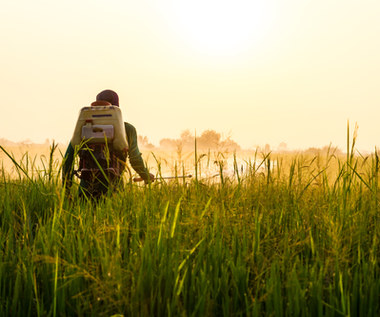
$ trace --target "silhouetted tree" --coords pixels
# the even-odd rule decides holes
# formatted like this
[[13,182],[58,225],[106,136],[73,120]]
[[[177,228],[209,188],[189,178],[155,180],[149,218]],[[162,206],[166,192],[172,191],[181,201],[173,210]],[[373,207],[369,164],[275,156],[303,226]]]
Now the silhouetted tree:
[[198,139],[197,141],[200,148],[215,148],[219,147],[221,135],[213,130],[205,130]]
[[[221,139],[221,134],[213,130],[205,130],[200,136],[196,138],[198,148],[203,150],[212,149],[221,149],[231,151],[236,151],[241,149],[239,145],[229,136],[224,140]],[[160,140],[160,147],[165,148],[169,150],[176,150],[177,152],[181,152],[184,150],[193,150],[195,145],[195,136],[188,130],[184,130],[181,134],[179,139],[175,139],[165,138]]]
[[227,137],[225,140],[220,143],[220,147],[225,150],[230,151],[240,151],[241,149],[240,145],[233,140],[232,141],[231,137]]

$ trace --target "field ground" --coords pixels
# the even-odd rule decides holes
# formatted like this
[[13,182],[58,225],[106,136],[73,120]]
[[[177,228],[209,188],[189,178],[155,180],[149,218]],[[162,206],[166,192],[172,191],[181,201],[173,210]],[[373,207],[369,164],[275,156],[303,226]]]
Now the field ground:
[[[352,146],[346,155],[336,155],[333,150],[313,155],[301,154],[223,153],[143,153],[155,175],[192,174],[190,179],[159,180],[146,186],[128,181],[127,174],[124,184],[97,204],[77,200],[77,184],[65,193],[59,173],[62,158],[58,148],[53,152],[31,149],[0,151],[2,163],[0,201],[0,316],[110,316],[118,314],[132,316],[380,316],[380,266],[379,159],[376,153],[364,157],[356,154]],[[13,161],[7,155],[14,152]]]

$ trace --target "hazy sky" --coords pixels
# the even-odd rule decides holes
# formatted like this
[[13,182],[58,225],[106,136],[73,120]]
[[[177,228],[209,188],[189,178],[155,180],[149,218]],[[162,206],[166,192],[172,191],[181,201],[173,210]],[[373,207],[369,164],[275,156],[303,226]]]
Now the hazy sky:
[[293,149],[330,144],[345,148],[347,120],[358,123],[358,149],[371,150],[380,145],[380,0],[267,0],[263,1],[151,0],[68,0],[62,1],[22,0],[16,1],[4,0],[0,13],[0,81],[2,114],[0,118],[0,137],[16,141],[28,139],[41,143],[47,138],[63,142],[70,140],[80,108],[91,103],[102,89],[112,89],[118,92],[124,119],[135,125],[139,134],[144,135],[156,145],[163,137],[178,137],[185,128],[200,133],[208,128],[229,135],[245,148],[268,143],[275,147],[281,142],[285,142]]

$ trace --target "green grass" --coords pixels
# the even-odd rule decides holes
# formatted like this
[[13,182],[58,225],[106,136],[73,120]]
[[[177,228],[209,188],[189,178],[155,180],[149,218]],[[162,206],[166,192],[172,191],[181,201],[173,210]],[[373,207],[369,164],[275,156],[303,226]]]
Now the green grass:
[[[376,154],[366,157],[354,155],[354,146],[348,148],[347,157],[337,157],[332,153],[310,157],[301,155],[285,156],[263,155],[267,170],[259,174],[254,158],[249,164],[248,172],[229,178],[223,174],[223,164],[220,164],[222,174],[218,181],[201,179],[201,153],[194,152],[196,178],[190,182],[180,179],[169,182],[161,181],[145,186],[127,183],[98,204],[67,199],[59,175],[59,164],[51,154],[44,169],[36,170],[33,159],[26,155],[18,162],[13,158],[18,177],[10,178],[4,168],[0,173],[0,316],[111,316],[117,314],[131,316],[380,316],[380,260],[379,168],[379,160]],[[75,186],[70,193],[75,198]]]

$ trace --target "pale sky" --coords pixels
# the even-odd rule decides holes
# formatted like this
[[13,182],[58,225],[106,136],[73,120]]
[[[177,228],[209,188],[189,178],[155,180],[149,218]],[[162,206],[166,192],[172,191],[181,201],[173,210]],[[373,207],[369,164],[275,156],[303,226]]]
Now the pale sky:
[[167,137],[177,138],[183,130],[189,129],[200,134],[209,128],[230,136],[246,149],[268,143],[274,148],[285,141],[292,150],[331,144],[345,149],[347,119],[359,125],[357,145],[359,150],[371,150],[380,145],[380,0],[267,0],[263,1],[157,0],[75,0],[56,1],[50,0],[2,0],[0,14],[0,78],[1,96],[0,137],[15,141],[30,140],[41,143],[47,138],[66,143],[70,140],[80,108],[93,102],[97,93],[104,89],[114,89],[118,94],[125,121],[132,123],[139,133],[157,145],[160,139]]

